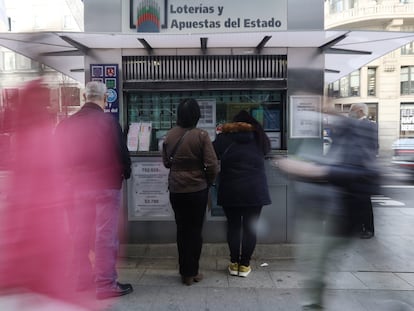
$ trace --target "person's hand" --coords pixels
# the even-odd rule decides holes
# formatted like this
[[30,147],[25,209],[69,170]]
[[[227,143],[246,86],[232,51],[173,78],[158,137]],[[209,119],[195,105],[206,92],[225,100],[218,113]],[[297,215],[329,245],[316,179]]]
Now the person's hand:
[[281,170],[286,173],[295,175],[301,177],[313,179],[322,179],[326,177],[328,173],[328,169],[326,167],[312,163],[296,160],[285,158],[281,159],[278,159],[275,165]]

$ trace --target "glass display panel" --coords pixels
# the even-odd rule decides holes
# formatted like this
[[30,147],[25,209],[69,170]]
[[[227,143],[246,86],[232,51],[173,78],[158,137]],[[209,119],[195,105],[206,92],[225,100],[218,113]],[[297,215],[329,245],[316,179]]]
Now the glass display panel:
[[221,124],[231,121],[236,114],[242,109],[246,110],[261,123],[267,133],[278,132],[278,136],[273,133],[268,135],[272,137],[281,137],[281,144],[277,144],[273,145],[273,149],[284,149],[284,130],[285,126],[283,121],[284,109],[284,100],[285,96],[284,91],[240,90],[227,90],[225,91],[188,91],[166,92],[130,92],[126,94],[127,110],[127,116],[128,126],[134,128],[139,128],[150,123],[151,127],[150,137],[146,138],[150,140],[148,151],[160,151],[163,138],[168,130],[175,126],[176,122],[176,113],[177,107],[180,101],[185,98],[194,98],[199,102],[201,110],[201,116],[198,126],[208,131],[212,140],[215,139],[216,131],[216,127]]

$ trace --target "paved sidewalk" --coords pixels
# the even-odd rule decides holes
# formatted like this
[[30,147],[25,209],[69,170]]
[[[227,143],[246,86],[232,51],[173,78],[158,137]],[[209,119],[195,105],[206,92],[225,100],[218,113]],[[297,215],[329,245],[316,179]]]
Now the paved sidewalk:
[[[294,264],[294,245],[258,245],[252,263],[253,271],[247,278],[231,277],[227,274],[228,255],[227,244],[204,244],[201,262],[201,271],[205,277],[203,281],[190,286],[182,285],[178,274],[176,246],[173,244],[153,245],[123,245],[124,255],[119,264],[119,281],[133,283],[134,293],[122,297],[102,301],[102,310],[109,311],[168,311],[264,311],[271,310],[292,311],[301,310],[303,284],[303,277]],[[414,311],[414,206],[406,207],[380,207],[374,209],[376,236],[369,240],[356,240],[350,247],[339,250],[335,255],[335,265],[330,268],[326,293],[326,311]],[[30,309],[23,310],[80,311],[70,306],[59,306],[59,302],[44,303],[40,297],[10,296],[0,300],[0,311],[21,310],[22,299],[30,303]]]
[[[200,271],[206,276],[204,280],[189,287],[181,284],[177,269],[177,263],[175,245],[167,245],[135,245],[127,248],[126,256],[119,265],[119,273],[121,282],[131,282],[135,290],[132,294],[105,302],[106,310],[110,311],[133,310],[202,310],[206,311],[235,310],[281,310],[288,311],[301,310],[301,289],[303,289],[303,277],[297,270],[293,257],[293,245],[258,245],[252,265],[254,271],[246,278],[229,276],[226,270],[228,262],[226,245],[208,244],[204,245]],[[336,265],[331,267],[327,282],[326,301],[326,310],[341,311],[373,311],[414,310],[414,208],[393,208],[375,208],[376,236],[369,240],[356,240],[352,245],[337,252],[335,260]]]

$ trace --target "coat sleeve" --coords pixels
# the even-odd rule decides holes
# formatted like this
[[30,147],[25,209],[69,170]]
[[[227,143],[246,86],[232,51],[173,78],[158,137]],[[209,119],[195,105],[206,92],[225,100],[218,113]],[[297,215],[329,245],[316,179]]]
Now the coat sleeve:
[[232,141],[227,138],[224,133],[219,133],[213,143],[213,145],[217,158],[220,160],[223,153],[232,142]]
[[203,157],[203,162],[206,176],[207,182],[209,185],[213,184],[216,177],[218,173],[218,162],[216,154],[212,143],[209,137],[207,132],[203,131],[201,133],[201,138]]
[[125,179],[129,179],[131,175],[131,160],[129,155],[129,151],[127,147],[126,138],[119,123],[116,121],[114,121],[117,133],[119,146],[120,158],[121,163],[123,168],[123,175]]

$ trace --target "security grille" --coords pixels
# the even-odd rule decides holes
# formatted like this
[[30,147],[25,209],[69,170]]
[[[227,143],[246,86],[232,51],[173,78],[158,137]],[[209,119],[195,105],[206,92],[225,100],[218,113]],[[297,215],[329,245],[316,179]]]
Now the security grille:
[[286,79],[287,71],[287,59],[286,55],[196,55],[192,56],[127,56],[123,57],[123,69],[124,81],[177,81],[182,80],[186,81],[190,80],[194,81],[221,80],[255,80],[259,79],[274,80]]

